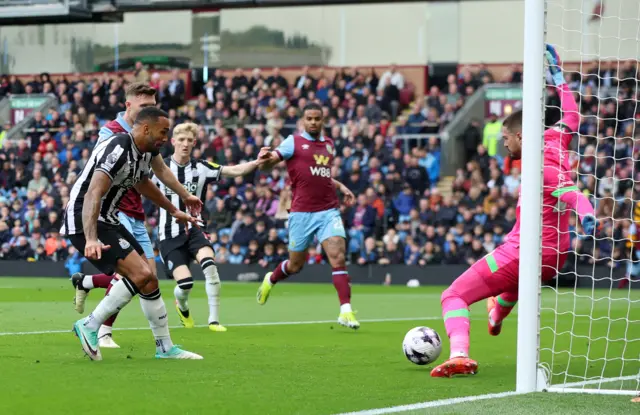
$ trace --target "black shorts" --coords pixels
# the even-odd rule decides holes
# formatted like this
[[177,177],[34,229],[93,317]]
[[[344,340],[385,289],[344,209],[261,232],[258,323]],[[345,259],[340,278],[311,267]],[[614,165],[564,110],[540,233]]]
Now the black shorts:
[[[131,252],[135,251],[144,258],[144,252],[141,246],[123,225],[109,225],[98,221],[97,230],[97,236],[99,241],[104,245],[110,245],[110,249],[102,251],[102,257],[98,260],[88,259],[97,269],[106,274],[110,275],[116,272],[117,260],[126,258]],[[77,250],[84,255],[86,241],[84,233],[78,233],[80,234],[68,235],[68,238]]]
[[196,259],[196,255],[201,248],[206,247],[211,247],[211,244],[199,228],[192,227],[187,234],[183,234],[175,238],[163,240],[159,244],[161,256],[169,275],[172,275],[173,270],[182,265],[189,266],[190,262]]

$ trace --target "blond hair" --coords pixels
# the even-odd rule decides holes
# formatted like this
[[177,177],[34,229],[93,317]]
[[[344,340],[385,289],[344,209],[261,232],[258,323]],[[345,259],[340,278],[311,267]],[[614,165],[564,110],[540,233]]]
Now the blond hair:
[[193,136],[195,138],[197,137],[198,125],[192,122],[186,122],[178,125],[174,128],[173,133],[173,137],[177,137],[177,136],[185,134],[189,134]]

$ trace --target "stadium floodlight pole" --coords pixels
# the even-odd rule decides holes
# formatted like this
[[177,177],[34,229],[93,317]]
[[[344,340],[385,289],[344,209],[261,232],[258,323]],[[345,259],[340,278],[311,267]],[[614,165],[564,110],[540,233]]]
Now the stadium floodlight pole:
[[521,221],[518,308],[517,364],[516,391],[522,393],[535,392],[537,385],[537,371],[539,335],[540,269],[541,235],[543,122],[543,67],[544,48],[545,0],[524,0],[524,11],[523,118],[521,202],[520,213]]

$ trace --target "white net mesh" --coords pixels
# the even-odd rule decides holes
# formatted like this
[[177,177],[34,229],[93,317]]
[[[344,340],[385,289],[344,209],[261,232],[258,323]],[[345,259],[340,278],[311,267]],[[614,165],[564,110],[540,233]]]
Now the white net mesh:
[[[558,270],[558,277],[542,289],[540,329],[540,364],[545,370],[550,389],[567,391],[586,390],[605,393],[637,393],[640,389],[640,281],[626,282],[627,274],[640,269],[640,258],[635,252],[640,245],[634,245],[634,220],[640,227],[640,205],[638,201],[640,173],[640,137],[636,122],[640,113],[638,102],[638,60],[640,56],[640,0],[546,0],[546,41],[555,46],[563,60],[563,70],[576,98],[581,115],[579,131],[569,150],[574,180],[580,190],[589,196],[602,227],[595,237],[585,236],[576,213],[571,211],[571,246],[566,263]],[[545,124],[548,128],[560,119],[560,100],[552,90],[548,79]]]

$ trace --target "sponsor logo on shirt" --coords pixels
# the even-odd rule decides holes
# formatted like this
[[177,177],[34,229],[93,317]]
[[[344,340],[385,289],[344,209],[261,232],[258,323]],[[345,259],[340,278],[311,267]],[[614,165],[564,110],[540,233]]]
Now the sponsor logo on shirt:
[[318,154],[313,155],[316,165],[317,166],[310,166],[310,171],[313,176],[318,176],[327,178],[331,178],[331,171],[329,167],[325,167],[328,165],[330,159],[329,156],[322,155]]

